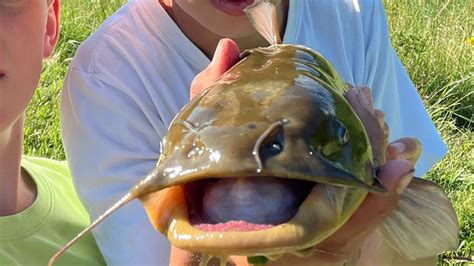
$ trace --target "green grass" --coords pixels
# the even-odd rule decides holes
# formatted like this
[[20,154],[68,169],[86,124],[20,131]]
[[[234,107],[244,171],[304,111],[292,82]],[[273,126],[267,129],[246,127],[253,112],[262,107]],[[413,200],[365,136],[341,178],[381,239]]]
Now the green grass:
[[39,87],[27,112],[27,118],[25,122],[25,141],[24,150],[25,154],[40,156],[57,159],[65,159],[61,138],[59,118],[59,111],[60,93],[62,86],[63,80],[67,72],[68,65],[72,59],[77,48],[91,33],[95,31],[105,19],[123,4],[126,0],[63,0],[61,14],[61,30],[60,39],[53,57],[45,62],[42,76]]
[[393,45],[400,57],[424,101],[430,115],[449,148],[449,154],[427,174],[427,178],[433,180],[442,186],[452,201],[459,218],[461,227],[460,244],[457,251],[447,253],[441,258],[444,263],[468,264],[461,258],[471,259],[471,264],[474,257],[474,155],[473,111],[474,95],[473,84],[473,61],[474,47],[466,42],[469,37],[473,36],[473,2],[468,0],[445,1],[395,0],[385,1],[392,38]]
[[[474,46],[467,44],[466,40],[474,35],[472,14],[474,10],[473,2],[468,0],[425,0],[385,0],[393,44],[424,101],[428,111],[449,147],[449,154],[427,174],[427,178],[432,179],[442,186],[452,200],[461,224],[460,244],[457,251],[443,254],[440,258],[440,264],[468,264],[474,257],[474,142],[473,124],[474,108],[473,72]],[[62,145],[59,121],[59,95],[67,68],[79,44],[97,28],[105,18],[120,6],[125,0],[112,1],[108,0],[62,0],[62,29],[60,41],[54,57],[45,63],[42,78],[38,89],[27,113],[25,132],[25,153],[58,159],[65,159]]]

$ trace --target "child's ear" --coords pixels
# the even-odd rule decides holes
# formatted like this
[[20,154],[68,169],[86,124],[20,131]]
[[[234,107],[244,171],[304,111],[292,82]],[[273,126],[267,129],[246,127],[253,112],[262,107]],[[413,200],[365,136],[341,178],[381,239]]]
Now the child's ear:
[[60,4],[60,0],[54,0],[49,4],[48,9],[47,18],[44,37],[44,46],[43,57],[46,58],[51,56],[57,43],[59,36],[59,23],[60,21],[59,16]]

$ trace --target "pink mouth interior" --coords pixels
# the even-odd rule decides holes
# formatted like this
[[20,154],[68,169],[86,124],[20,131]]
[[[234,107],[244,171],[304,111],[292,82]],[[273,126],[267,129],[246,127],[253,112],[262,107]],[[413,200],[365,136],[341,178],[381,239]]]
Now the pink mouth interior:
[[194,225],[194,227],[200,230],[205,231],[211,232],[211,231],[215,232],[232,231],[241,231],[239,232],[248,231],[254,231],[270,229],[270,228],[274,227],[274,225],[268,224],[256,224],[244,221],[227,221],[229,222],[214,224],[209,224],[205,223],[199,224]]

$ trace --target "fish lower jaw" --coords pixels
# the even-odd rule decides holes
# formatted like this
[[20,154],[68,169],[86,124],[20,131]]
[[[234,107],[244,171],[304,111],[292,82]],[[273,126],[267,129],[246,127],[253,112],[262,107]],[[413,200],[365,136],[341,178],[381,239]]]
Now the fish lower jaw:
[[214,224],[208,224],[204,223],[198,224],[193,224],[194,227],[200,230],[210,232],[216,232],[237,231],[241,232],[250,231],[255,231],[269,229],[275,226],[271,224],[257,224],[241,220],[237,221],[233,220],[224,223]]
[[269,226],[253,226],[248,223],[240,224],[236,221],[228,223],[225,229],[213,225],[208,227],[200,225],[193,225],[189,220],[187,207],[183,199],[181,204],[175,207],[167,220],[166,235],[173,245],[181,249],[187,250],[192,252],[226,256],[232,255],[253,256],[263,255],[268,256],[294,252],[314,246],[338,229],[342,224],[340,213],[334,205],[334,199],[327,196],[326,190],[329,185],[319,184],[311,190],[307,198],[303,201],[294,217],[285,223]]

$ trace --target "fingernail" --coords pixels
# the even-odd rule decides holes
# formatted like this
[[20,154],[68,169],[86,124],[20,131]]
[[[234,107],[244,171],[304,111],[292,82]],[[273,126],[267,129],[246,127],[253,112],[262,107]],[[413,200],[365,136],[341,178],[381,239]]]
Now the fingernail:
[[364,91],[363,93],[364,88],[361,88],[357,90],[359,98],[359,100],[365,108],[368,108],[369,102],[366,96],[365,95]]
[[374,109],[374,115],[379,118],[384,118],[385,116],[384,112],[382,110],[378,109]]
[[371,100],[371,92],[370,88],[366,87],[363,87],[362,90],[362,92],[366,99],[369,101]]
[[395,190],[398,195],[402,194],[407,187],[411,181],[413,177],[415,170],[416,169],[411,169],[409,172],[402,177],[397,185]]
[[214,62],[217,57],[221,52],[222,48],[222,43],[224,40],[225,39],[221,39],[217,45],[212,59],[211,64],[214,63]]
[[400,142],[394,142],[396,143],[391,143],[390,146],[394,148],[396,150],[397,154],[398,155],[402,153],[406,150],[406,145],[404,143]]

